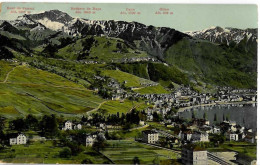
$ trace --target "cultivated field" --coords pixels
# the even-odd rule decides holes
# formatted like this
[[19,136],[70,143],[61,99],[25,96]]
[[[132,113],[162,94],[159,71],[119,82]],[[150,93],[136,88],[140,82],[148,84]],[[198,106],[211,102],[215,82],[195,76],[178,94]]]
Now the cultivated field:
[[169,161],[169,163],[172,161],[176,160],[180,155],[175,153],[172,151],[170,151],[158,148],[144,144],[133,141],[127,140],[112,140],[108,141],[109,146],[101,152],[117,164],[133,164],[133,160],[136,156],[140,160],[140,164],[153,164],[155,163]]
[[7,63],[0,63],[0,66],[5,68],[5,71],[2,71],[0,76],[2,80],[0,83],[0,114],[7,117],[12,117],[23,116],[29,114],[39,115],[46,114],[58,114],[72,116],[70,115],[84,114],[89,111],[99,106],[100,103],[104,101],[100,96],[94,95],[92,91],[87,89],[82,86],[77,84],[62,77],[48,72],[21,65],[12,68],[10,63],[8,66]]

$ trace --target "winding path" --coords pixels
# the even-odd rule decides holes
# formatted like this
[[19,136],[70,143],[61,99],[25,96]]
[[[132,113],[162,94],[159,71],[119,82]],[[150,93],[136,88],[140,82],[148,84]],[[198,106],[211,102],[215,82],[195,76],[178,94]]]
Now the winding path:
[[101,103],[100,103],[98,107],[91,110],[85,113],[87,113],[88,114],[98,110],[102,105],[109,101],[110,100],[106,100],[104,101]]
[[8,79],[11,72],[15,70],[14,69],[17,67],[13,67],[7,74],[3,82],[0,82],[1,83],[6,83]]

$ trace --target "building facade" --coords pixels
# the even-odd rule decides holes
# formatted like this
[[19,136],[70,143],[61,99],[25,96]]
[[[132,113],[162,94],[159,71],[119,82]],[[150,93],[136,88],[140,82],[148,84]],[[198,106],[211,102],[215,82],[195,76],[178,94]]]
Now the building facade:
[[208,165],[207,151],[205,150],[192,147],[188,148],[184,147],[183,149],[182,147],[182,163],[186,165]]
[[9,141],[10,143],[8,144],[13,145],[26,144],[27,142],[27,137],[23,134],[14,134],[10,136]]
[[142,131],[143,139],[142,137],[143,142],[148,143],[155,144],[159,139],[159,134],[157,132],[149,130],[145,130],[147,131]]

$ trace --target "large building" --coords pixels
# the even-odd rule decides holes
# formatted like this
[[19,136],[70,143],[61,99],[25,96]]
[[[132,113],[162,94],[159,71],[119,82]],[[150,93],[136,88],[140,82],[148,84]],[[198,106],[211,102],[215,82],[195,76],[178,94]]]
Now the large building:
[[12,145],[26,144],[27,142],[27,138],[24,134],[20,133],[13,133],[15,134],[10,134],[9,137],[9,144]]
[[155,144],[159,139],[159,134],[157,132],[150,130],[144,130],[146,131],[142,131],[143,139],[142,137],[143,142],[148,143]]
[[207,151],[203,149],[200,147],[192,145],[187,145],[182,148],[182,163],[186,165],[207,165],[208,163]]

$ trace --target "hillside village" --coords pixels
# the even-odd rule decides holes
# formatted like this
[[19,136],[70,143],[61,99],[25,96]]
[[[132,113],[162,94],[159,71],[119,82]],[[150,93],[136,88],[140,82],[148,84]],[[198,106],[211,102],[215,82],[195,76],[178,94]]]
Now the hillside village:
[[211,165],[256,164],[257,128],[256,129],[257,99],[257,28],[251,29],[224,28],[216,27],[194,32],[182,32],[170,27],[158,27],[133,21],[111,20],[92,20],[85,18],[72,17],[65,12],[52,7],[49,11],[22,15],[22,12],[15,20],[0,20],[0,163],[15,163],[64,164],[144,164],[167,165],[171,164],[196,165]]
[[[256,103],[256,90],[238,89],[234,89],[227,87],[219,87],[217,93],[213,94],[207,93],[199,93],[193,90],[189,87],[182,86],[178,89],[173,91],[169,94],[148,94],[130,93],[123,89],[119,83],[113,79],[109,82],[108,86],[111,91],[110,99],[115,101],[120,100],[121,104],[124,104],[124,100],[144,100],[148,108],[138,111],[134,107],[130,112],[126,113],[106,116],[93,112],[82,116],[81,120],[66,120],[65,118],[52,116],[45,116],[40,120],[31,115],[28,116],[24,119],[16,119],[10,122],[9,127],[9,131],[1,135],[2,147],[17,145],[29,145],[34,141],[54,141],[59,141],[60,145],[67,145],[72,143],[76,146],[70,146],[71,151],[76,149],[73,147],[81,146],[90,147],[102,154],[102,150],[108,145],[106,141],[124,139],[115,132],[130,132],[136,130],[141,130],[141,134],[137,134],[133,137],[136,142],[154,146],[173,151],[180,155],[177,162],[185,164],[207,164],[208,161],[213,161],[222,164],[232,164],[228,159],[219,156],[212,152],[207,151],[207,147],[218,146],[226,142],[244,142],[250,144],[255,144],[257,139],[256,134],[251,128],[247,128],[227,119],[219,123],[210,123],[204,115],[204,119],[198,118],[193,114],[191,120],[185,120],[179,117],[179,113],[186,110],[190,107],[219,106],[220,105],[235,106],[239,106],[245,103]],[[36,136],[26,135],[28,130],[34,130],[40,133]],[[101,90],[95,87],[92,92],[97,93]],[[96,76],[96,79],[101,82],[104,78]],[[240,159],[241,162],[246,160],[242,158],[236,158],[238,164]],[[195,159],[197,153],[200,154],[200,159]],[[48,120],[53,121],[48,124]],[[2,118],[2,122],[6,119]],[[157,84],[150,84],[152,86]],[[245,159],[252,161],[252,159]],[[110,160],[110,163],[114,162]]]

